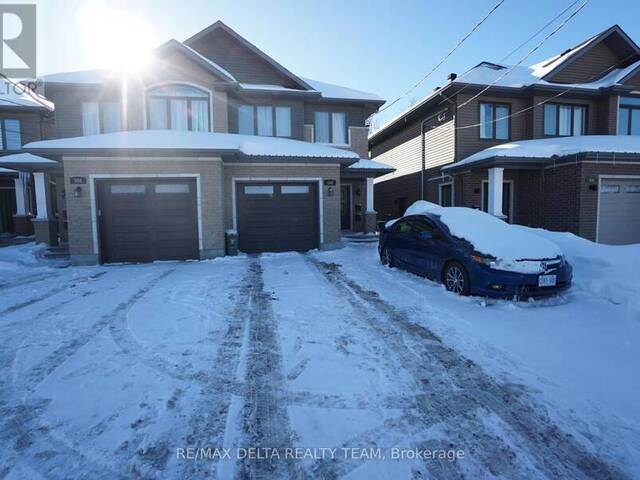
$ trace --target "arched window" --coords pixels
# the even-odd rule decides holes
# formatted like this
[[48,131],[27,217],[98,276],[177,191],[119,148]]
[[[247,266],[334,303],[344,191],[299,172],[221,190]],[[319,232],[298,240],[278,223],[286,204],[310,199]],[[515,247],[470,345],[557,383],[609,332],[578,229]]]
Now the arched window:
[[166,129],[186,131],[210,131],[210,98],[208,93],[201,89],[187,85],[175,84],[157,87],[147,91],[147,125],[149,129]]

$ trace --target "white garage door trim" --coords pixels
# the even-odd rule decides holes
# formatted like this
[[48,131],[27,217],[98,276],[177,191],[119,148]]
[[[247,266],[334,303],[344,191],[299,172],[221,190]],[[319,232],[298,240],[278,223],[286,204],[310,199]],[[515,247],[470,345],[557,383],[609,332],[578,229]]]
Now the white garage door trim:
[[238,182],[318,182],[318,193],[319,223],[320,246],[324,243],[324,230],[323,226],[324,218],[323,191],[323,179],[319,177],[232,177],[232,213],[233,229],[237,231],[237,201],[236,186]]
[[640,175],[615,175],[600,174],[598,177],[598,190],[596,220],[596,243],[599,243],[600,229],[600,221],[601,201],[601,197],[602,183],[603,179],[640,179]]
[[97,221],[97,206],[95,180],[108,179],[124,179],[145,178],[149,179],[160,178],[196,178],[197,219],[199,251],[203,251],[202,226],[202,203],[200,174],[188,174],[184,173],[176,174],[148,174],[90,174],[89,177],[92,229],[93,245],[93,253],[98,255],[100,250]]

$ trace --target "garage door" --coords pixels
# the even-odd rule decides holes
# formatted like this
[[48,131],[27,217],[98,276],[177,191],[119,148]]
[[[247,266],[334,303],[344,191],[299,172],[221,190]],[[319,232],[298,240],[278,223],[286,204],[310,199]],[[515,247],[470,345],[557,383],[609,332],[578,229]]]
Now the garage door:
[[145,262],[157,260],[170,260],[193,259],[199,258],[197,216],[196,191],[195,180],[175,179],[149,180],[145,179],[137,180],[117,180],[101,181],[97,184],[99,216],[100,220],[101,258],[103,262]]
[[312,183],[272,182],[263,183],[239,183],[236,188],[239,247],[241,251],[248,253],[294,251],[305,251],[318,247],[318,224],[318,201],[317,184]]
[[640,243],[640,177],[631,179],[602,178],[599,192],[600,198],[599,207],[598,234],[598,241],[607,244],[621,244]]

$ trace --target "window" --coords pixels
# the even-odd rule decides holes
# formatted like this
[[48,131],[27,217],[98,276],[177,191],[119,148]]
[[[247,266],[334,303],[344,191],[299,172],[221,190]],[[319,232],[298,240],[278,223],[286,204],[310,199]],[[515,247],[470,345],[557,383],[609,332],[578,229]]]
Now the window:
[[210,131],[210,98],[207,92],[198,88],[186,85],[166,85],[147,91],[147,128],[160,130],[167,129],[185,131]]
[[308,194],[309,192],[309,186],[305,185],[291,185],[289,186],[282,186],[281,189],[281,193],[284,194]]
[[619,193],[620,191],[620,185],[616,184],[603,184],[601,188],[601,193]]
[[587,107],[579,105],[570,105],[550,103],[544,104],[544,128],[543,126],[544,135],[551,136],[578,136],[586,134],[586,119]]
[[620,97],[620,105],[618,113],[618,135],[640,135],[640,98],[628,97]]
[[19,120],[13,119],[2,119],[0,122],[0,139],[1,143],[0,147],[4,150],[20,150],[22,146],[21,133],[21,124]]
[[273,196],[274,192],[274,187],[271,185],[253,185],[249,186],[244,186],[244,193],[248,195],[268,195]]
[[329,143],[343,145],[347,145],[347,132],[346,113],[342,112],[315,112],[314,117],[314,122],[315,142],[320,143]]
[[172,183],[170,184],[159,184],[155,185],[155,193],[160,194],[180,194],[189,193],[189,184],[185,183]]
[[110,190],[111,194],[145,194],[146,190],[145,185],[127,184],[121,185],[111,185]]
[[625,193],[640,193],[640,185],[627,185],[629,186],[625,186]]
[[291,107],[285,106],[279,106],[275,107],[269,106],[239,105],[238,110],[238,133],[248,135],[255,135],[268,136],[291,137]]
[[82,102],[82,113],[83,135],[95,135],[103,133],[110,133],[122,130],[122,123],[120,102]]
[[510,106],[506,104],[484,103],[483,101],[480,105],[480,138],[494,140],[508,140],[510,136],[510,121],[509,117],[510,111]]

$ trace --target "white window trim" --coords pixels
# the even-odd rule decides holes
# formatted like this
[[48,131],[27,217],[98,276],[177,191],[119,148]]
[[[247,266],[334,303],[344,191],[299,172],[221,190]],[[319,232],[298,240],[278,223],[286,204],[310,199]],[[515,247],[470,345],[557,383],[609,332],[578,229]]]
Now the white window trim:
[[166,82],[161,82],[152,84],[145,87],[142,93],[143,121],[144,129],[149,131],[147,112],[147,94],[149,90],[165,86],[174,85],[184,85],[199,89],[205,92],[209,95],[209,132],[214,132],[213,117],[214,117],[213,112],[214,105],[213,101],[214,97],[214,92],[210,89],[199,84],[185,81],[168,81]]
[[[510,197],[509,201],[510,211],[508,221],[509,219],[509,223],[513,223],[514,213],[514,180],[503,180],[503,183],[510,183]],[[482,180],[481,189],[480,206],[480,210],[484,211],[483,207],[483,203],[485,188],[489,187],[488,186],[488,180]]]
[[148,173],[150,174],[89,174],[89,181],[93,245],[93,253],[99,256],[100,249],[98,231],[97,208],[96,185],[96,180],[111,179],[145,179],[174,178],[196,178],[196,184],[197,221],[198,227],[198,240],[199,250],[203,251],[202,224],[202,210],[201,177],[199,173],[194,174],[190,173],[160,174]]
[[232,217],[233,229],[237,231],[238,227],[237,196],[237,183],[264,182],[317,182],[318,186],[319,230],[319,242],[321,247],[324,243],[324,226],[323,183],[323,178],[319,177],[232,177]]
[[448,181],[438,184],[438,204],[442,206],[442,187],[444,186],[451,185],[451,196],[452,194],[451,203],[452,201],[451,206],[455,206],[455,188],[453,180],[448,180]]
[[597,201],[596,218],[596,235],[595,239],[596,243],[599,243],[600,212],[601,200],[601,191],[602,183],[603,179],[636,179],[640,180],[640,175],[616,175],[598,174],[598,181]]

